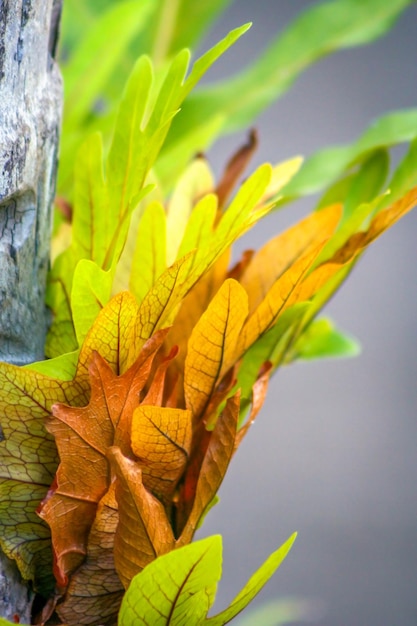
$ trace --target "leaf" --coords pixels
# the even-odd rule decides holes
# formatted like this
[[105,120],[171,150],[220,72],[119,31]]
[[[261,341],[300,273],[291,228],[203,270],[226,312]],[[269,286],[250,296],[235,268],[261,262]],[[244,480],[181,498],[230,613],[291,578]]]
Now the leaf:
[[298,197],[316,193],[334,181],[348,168],[368,157],[370,152],[380,148],[392,146],[412,140],[417,137],[417,108],[386,114],[374,122],[362,135],[358,140],[351,145],[339,147],[326,148],[307,158],[299,171],[284,189],[284,197],[289,198]]
[[116,488],[116,493],[119,509],[119,522],[114,541],[114,550],[115,566],[123,585],[127,588],[132,578],[158,556],[172,550],[175,542],[172,529],[163,506],[160,501],[145,489],[142,480],[142,472],[138,464],[125,457],[119,448],[114,445],[108,452],[112,467],[117,477]]
[[77,260],[82,258],[91,259],[101,266],[104,261],[112,235],[112,225],[109,221],[109,202],[104,178],[103,165],[103,150],[102,139],[100,133],[94,133],[83,143],[76,157],[74,176],[74,207],[72,233],[72,253]]
[[147,294],[140,306],[138,311],[135,328],[136,336],[135,345],[140,345],[140,342],[144,343],[157,329],[169,325],[172,316],[183,298],[191,286],[188,280],[189,272],[192,262],[193,253],[190,253],[177,261],[162,274],[156,282],[154,286]]
[[294,542],[296,537],[296,532],[276,551],[272,554],[250,579],[243,589],[236,597],[228,608],[217,615],[204,621],[209,626],[222,626],[228,623],[247,606],[258,593],[278,568],[286,557]]
[[[382,35],[407,6],[411,4],[411,0],[396,0],[388,4],[375,0],[360,4],[355,0],[340,0],[330,3],[321,3],[305,11],[250,66],[237,75],[213,86],[205,87],[194,94],[185,102],[181,116],[175,121],[165,148],[168,149],[192,128],[196,127],[221,113],[226,114],[225,123],[221,132],[234,132],[251,124],[257,115],[286,91],[298,75],[312,63],[335,50],[367,43]],[[206,150],[207,145],[197,145],[196,151]]]
[[367,229],[353,234],[339,250],[335,253],[330,262],[335,263],[345,263],[351,260],[404,215],[417,205],[417,187],[415,187],[398,200],[388,207],[378,212],[371,222]]
[[[146,0],[140,4],[135,0],[124,0],[112,6],[109,2],[107,7],[101,7],[85,18],[85,27],[83,21],[83,14],[90,12],[93,7],[78,3],[76,7],[64,6],[63,19],[63,29],[64,40],[66,32],[65,24],[71,21],[72,13],[77,16],[77,22],[74,28],[78,41],[66,63],[62,63],[65,86],[65,109],[61,147],[58,189],[59,193],[66,192],[71,195],[71,181],[74,155],[85,137],[89,132],[96,117],[102,117],[103,113],[100,108],[105,110],[108,116],[112,114],[117,99],[110,96],[108,86],[110,79],[114,81],[116,68],[125,78],[133,63],[123,63],[129,44],[142,31],[148,20],[153,6],[152,0]],[[64,50],[68,57],[68,44],[64,41]],[[107,45],[111,38],[113,46]]]
[[148,205],[144,211],[138,227],[135,250],[131,262],[129,286],[139,303],[141,303],[147,294],[153,287],[167,266],[167,257],[166,248],[167,244],[166,231],[167,230],[165,212],[163,206],[158,202],[153,202]]
[[71,304],[72,316],[78,345],[82,345],[83,341],[94,321],[110,298],[114,271],[103,271],[96,263],[87,259],[81,259],[77,265],[74,274],[73,286],[71,294]]
[[194,328],[189,341],[184,373],[184,390],[187,409],[192,411],[194,418],[202,417],[222,373],[233,364],[233,358],[242,327],[247,315],[247,295],[237,281],[227,280],[223,284]]
[[204,158],[199,157],[193,160],[179,180],[174,190],[169,203],[167,213],[167,229],[170,234],[169,240],[167,242],[167,260],[169,265],[173,263],[177,257],[178,249],[182,240],[195,204],[199,200],[204,196],[212,191],[214,187],[214,181],[211,173]]
[[383,208],[397,200],[409,190],[417,185],[417,174],[415,166],[417,155],[417,139],[414,139],[411,143],[407,152],[394,172],[391,180],[388,186],[390,193],[381,203],[381,208]]
[[[62,581],[85,559],[88,535],[95,518],[98,504],[110,486],[110,472],[106,453],[113,444],[120,446],[125,453],[130,452],[130,424],[133,411],[139,405],[139,393],[146,384],[153,359],[164,338],[163,333],[148,342],[133,365],[119,377],[98,352],[90,351],[87,343],[80,356],[80,363],[89,364],[89,378],[91,390],[89,405],[82,407],[54,404],[53,415],[47,422],[47,429],[54,435],[60,458],[57,474],[57,487],[44,504],[40,513],[51,527],[53,547],[56,559],[56,568]],[[115,354],[117,366],[126,362],[129,346],[120,344],[120,337],[118,333],[112,340],[124,354]],[[112,309],[103,310],[102,319],[106,314],[113,318],[113,327],[117,327],[122,317],[116,304],[124,300],[118,297]],[[92,330],[86,342],[94,341],[94,335]],[[98,341],[102,343],[105,338],[101,336]]]
[[142,404],[133,412],[131,433],[132,439],[132,449],[142,469],[142,480],[147,489],[156,495],[162,502],[166,501],[173,496],[174,490],[185,469],[191,451],[192,433],[192,426],[191,411],[175,408],[165,407]]
[[371,202],[380,192],[388,174],[389,170],[389,158],[387,150],[383,149],[377,149],[362,163],[359,170],[354,177],[344,203],[344,219],[350,215],[359,205],[367,202]]
[[[65,118],[66,124],[74,125],[91,111],[95,102],[102,93],[102,88],[117,66],[132,38],[139,33],[144,26],[152,8],[152,0],[146,0],[138,5],[137,0],[120,2],[110,7],[102,14],[98,13],[93,24],[88,31],[82,43],[77,46],[70,60],[63,68],[64,77],[66,88],[66,111]],[[108,44],[110,37],[113,43],[111,48]]]
[[217,583],[221,574],[221,536],[213,536],[175,550],[155,560],[134,578],[124,598],[119,616],[119,626],[132,626],[140,623],[158,626],[173,624],[201,624],[214,600]]
[[306,302],[296,304],[291,306],[282,313],[276,323],[253,344],[247,351],[243,357],[237,378],[237,388],[241,389],[242,397],[242,405],[244,409],[249,402],[252,389],[262,367],[267,362],[271,362],[275,368],[281,361],[283,356],[286,352],[289,339],[298,327],[301,321],[310,305]]
[[301,286],[303,279],[313,264],[325,242],[323,241],[321,245],[310,251],[299,259],[275,281],[264,298],[252,314],[248,319],[244,326],[240,337],[239,346],[237,353],[241,355],[276,322],[279,317],[289,306],[307,299],[312,295],[307,296],[301,292]]
[[65,623],[74,624],[91,624],[96,622],[98,616],[100,616],[100,623],[110,625],[116,623],[118,611],[124,592],[123,587],[115,570],[113,551],[113,540],[119,518],[113,488],[111,488],[98,503],[96,515],[89,534],[86,556],[85,560],[71,578],[63,602],[59,603],[57,610],[60,617]]
[[296,260],[314,250],[319,243],[333,234],[340,219],[341,213],[340,206],[334,205],[322,210],[311,214],[296,225],[271,240],[255,253],[242,275],[240,282],[248,293],[251,311],[258,306],[274,283]]
[[0,469],[0,539],[3,552],[10,558],[16,560],[23,579],[27,581],[32,580],[36,590],[46,594],[53,587],[52,572],[52,558],[49,529],[37,515],[36,510],[53,480],[58,461],[55,443],[45,430],[44,423],[50,412],[52,403],[56,401],[76,401],[84,396],[85,390],[79,382],[71,384],[56,381],[36,372],[3,363],[0,366]]
[[296,343],[292,351],[294,359],[303,359],[310,360],[319,358],[350,357],[357,356],[360,352],[360,345],[358,341],[348,336],[337,330],[329,319],[325,318],[321,318],[312,322]]
[[212,431],[200,430],[198,444],[194,449],[194,455],[191,459],[177,507],[177,534],[181,534],[176,544],[180,546],[190,542],[203,517],[211,505],[222,482],[234,452],[235,448],[239,410],[239,395],[237,394],[227,400],[224,410],[219,415]]
[[203,3],[196,3],[192,0],[182,0],[174,5],[166,0],[159,3],[157,24],[149,30],[153,37],[152,44],[148,44],[152,51],[153,58],[159,61],[185,47],[195,48],[197,43],[208,29],[218,14],[224,11],[230,3],[230,0],[210,0]]

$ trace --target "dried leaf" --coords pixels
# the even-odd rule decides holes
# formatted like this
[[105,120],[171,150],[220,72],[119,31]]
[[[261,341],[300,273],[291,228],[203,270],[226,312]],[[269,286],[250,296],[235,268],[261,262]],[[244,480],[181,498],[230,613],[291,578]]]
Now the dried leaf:
[[112,369],[97,352],[93,353],[89,370],[91,397],[88,405],[80,408],[58,404],[54,406],[53,417],[47,422],[47,428],[55,437],[61,461],[57,473],[57,488],[53,494],[43,505],[41,515],[50,525],[58,578],[64,580],[84,559],[86,554],[88,534],[96,515],[97,505],[109,487],[111,480],[106,451],[114,444],[120,446],[125,453],[130,453],[130,430],[133,411],[139,404],[139,395],[147,381],[154,356],[163,341],[164,333],[159,333],[159,340],[155,337],[145,346],[134,365],[121,376],[117,376]]
[[89,534],[85,561],[71,577],[63,602],[58,605],[57,612],[63,622],[70,624],[96,624],[99,615],[100,624],[109,626],[117,623],[118,610],[125,590],[115,570],[113,551],[114,537],[118,522],[118,514],[113,485],[98,503],[96,515]]
[[226,406],[218,418],[214,428],[211,432],[205,431],[205,435],[194,450],[194,457],[191,461],[180,496],[178,508],[178,521],[177,532],[181,534],[177,542],[179,546],[184,545],[190,542],[200,521],[216,494],[222,482],[235,449],[237,426],[239,411],[239,393],[227,400]]
[[171,527],[164,508],[160,501],[156,498],[143,486],[141,469],[138,464],[125,457],[118,447],[112,447],[108,452],[112,467],[117,477],[116,488],[116,493],[119,509],[119,521],[114,542],[114,554],[116,569],[123,584],[127,588],[132,578],[156,557],[173,549],[175,542]]

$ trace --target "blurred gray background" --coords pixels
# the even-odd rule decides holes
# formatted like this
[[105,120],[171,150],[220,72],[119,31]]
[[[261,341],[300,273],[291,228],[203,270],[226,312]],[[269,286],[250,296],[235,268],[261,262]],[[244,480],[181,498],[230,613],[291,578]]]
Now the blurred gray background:
[[[417,210],[380,238],[360,262],[346,284],[326,309],[341,327],[362,340],[363,355],[353,360],[300,364],[279,371],[271,383],[268,398],[258,420],[237,453],[220,492],[221,502],[210,512],[200,536],[221,532],[224,539],[224,573],[215,608],[223,608],[269,554],[296,529],[300,534],[287,560],[255,601],[259,605],[279,597],[295,596],[311,600],[316,608],[309,622],[318,626],[417,626],[417,617],[417,279]],[[296,154],[308,155],[325,145],[352,142],[376,117],[390,110],[417,106],[417,9],[416,5],[406,11],[391,33],[369,46],[337,53],[310,68],[287,94],[257,120],[261,145],[252,167],[266,160],[276,162]],[[273,34],[283,29],[300,11],[314,3],[301,0],[237,0],[207,39],[204,49],[232,28],[251,20],[253,28],[218,63],[207,79],[227,76],[259,53]],[[315,204],[313,198],[274,214],[250,235],[243,247],[256,246],[306,213]],[[243,134],[225,139],[209,153],[216,172],[220,172],[230,153],[246,139]]]

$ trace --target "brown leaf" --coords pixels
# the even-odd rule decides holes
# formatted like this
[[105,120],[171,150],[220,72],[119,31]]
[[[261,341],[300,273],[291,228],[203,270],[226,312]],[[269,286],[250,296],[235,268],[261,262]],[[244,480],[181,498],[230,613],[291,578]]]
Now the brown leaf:
[[239,393],[227,400],[225,408],[219,416],[212,432],[205,431],[205,435],[193,451],[195,456],[191,461],[180,495],[178,513],[177,532],[181,534],[177,542],[178,546],[184,545],[190,542],[198,525],[200,520],[216,494],[222,482],[235,449],[235,445],[239,412],[240,400]]
[[50,525],[58,578],[63,581],[85,559],[88,534],[95,518],[98,503],[110,486],[110,470],[106,455],[108,448],[114,444],[119,445],[126,454],[130,452],[130,432],[132,415],[140,400],[139,395],[147,381],[154,356],[164,339],[166,332],[160,332],[145,345],[135,364],[120,377],[115,374],[111,368],[97,352],[93,353],[90,368],[91,397],[88,406],[80,408],[58,404],[53,407],[53,416],[47,423],[47,428],[55,437],[60,457],[60,463],[57,473],[57,488],[52,496],[43,505],[40,515]]
[[219,207],[223,207],[232,192],[240,177],[243,173],[257,148],[258,144],[257,130],[253,129],[250,132],[247,143],[242,146],[231,158],[226,165],[226,167],[222,177],[216,188],[216,194],[218,197]]
[[118,522],[118,513],[113,484],[98,504],[95,518],[89,534],[85,560],[71,577],[63,602],[58,605],[57,612],[61,619],[70,626],[75,625],[88,624],[93,625],[99,623],[105,625],[117,625],[117,615],[124,592],[123,586],[115,569],[113,551],[114,537]]
[[142,473],[138,464],[125,457],[117,446],[110,448],[108,454],[114,472],[117,478],[116,487],[116,496],[119,508],[119,524],[115,535],[114,550],[115,566],[123,585],[127,588],[132,577],[158,556],[172,550],[175,543],[172,529],[163,506],[160,501],[147,491],[142,482]]

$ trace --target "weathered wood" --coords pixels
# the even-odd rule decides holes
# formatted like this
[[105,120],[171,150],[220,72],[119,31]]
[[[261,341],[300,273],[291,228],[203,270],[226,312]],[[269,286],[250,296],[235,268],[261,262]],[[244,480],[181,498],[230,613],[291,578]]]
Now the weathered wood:
[[[60,74],[54,59],[62,0],[0,0],[0,359],[21,365],[44,357],[43,349],[47,324],[47,316],[44,303],[46,275],[48,266],[51,223],[51,209],[55,186],[55,179],[62,100],[62,88]],[[28,585],[22,584],[15,564],[0,553],[0,615],[13,621],[19,617],[20,623],[29,623],[32,595]]]
[[62,90],[59,71],[53,58],[57,35],[58,14],[62,0],[0,0],[0,359],[20,364],[43,358],[43,350],[46,328],[45,301],[45,283],[49,254],[51,203],[54,195],[58,140],[61,112]]

